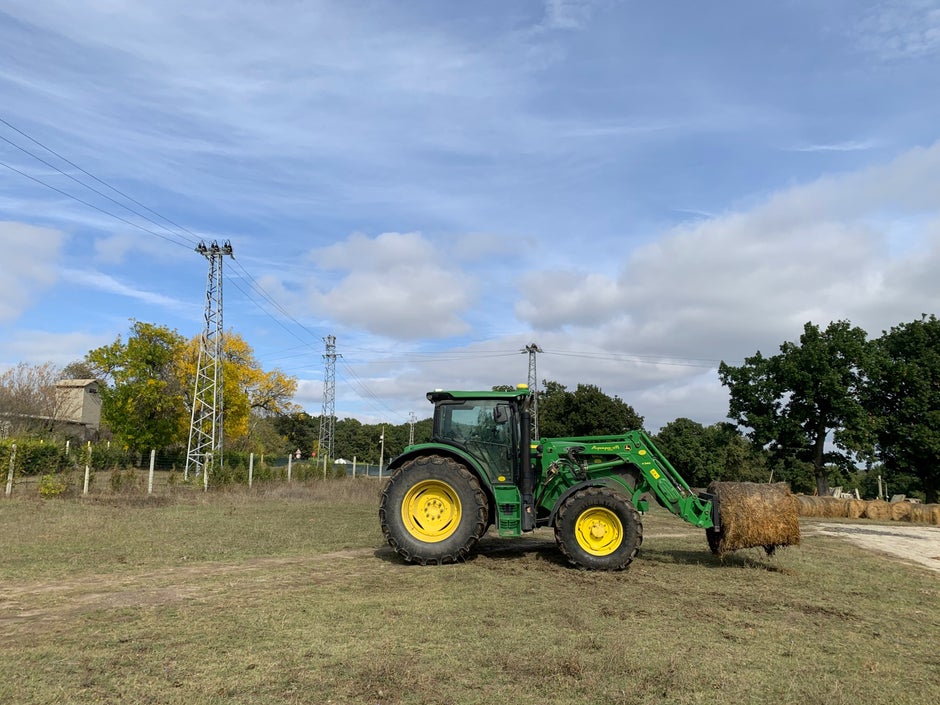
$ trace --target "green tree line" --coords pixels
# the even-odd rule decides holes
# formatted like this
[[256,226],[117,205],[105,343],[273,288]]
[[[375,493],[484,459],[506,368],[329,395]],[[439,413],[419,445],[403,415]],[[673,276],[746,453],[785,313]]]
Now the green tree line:
[[768,465],[786,479],[810,471],[818,494],[827,494],[834,467],[843,474],[854,472],[860,463],[870,467],[878,462],[880,471],[896,485],[922,493],[928,502],[937,502],[940,461],[940,322],[934,315],[922,315],[920,319],[892,327],[877,338],[869,340],[865,331],[847,321],[832,322],[824,329],[808,321],[798,341],[782,343],[777,354],[766,357],[759,351],[737,366],[721,363],[718,374],[730,393],[729,417],[744,429],[754,445],[764,451]]
[[[872,496],[875,475],[882,475],[896,491],[921,495],[936,502],[940,461],[940,322],[933,314],[893,327],[874,340],[848,321],[831,322],[825,329],[807,322],[798,341],[782,342],[777,353],[765,357],[759,350],[738,366],[722,362],[717,373],[730,395],[728,422],[705,426],[686,417],[666,424],[654,438],[665,454],[691,484],[702,487],[712,480],[784,480],[796,491],[828,493],[830,483],[857,488]],[[61,377],[96,378],[102,382],[103,422],[119,446],[132,452],[186,448],[199,339],[187,340],[166,327],[134,321],[128,335],[91,352],[62,371]],[[318,445],[320,422],[292,402],[297,380],[278,371],[263,371],[246,342],[236,334],[226,336],[224,373],[226,446],[234,451],[285,454],[300,450],[304,457],[323,457]],[[570,390],[559,382],[544,380],[538,399],[538,428],[543,437],[598,435],[643,428],[644,420],[627,402],[587,383]],[[431,440],[431,418],[413,424],[365,423],[348,418],[335,420],[332,456],[378,464],[383,447],[386,461],[403,451],[413,431],[415,443]],[[48,436],[56,396],[48,391],[53,373],[49,366],[18,366],[0,375],[0,410],[7,419],[41,419],[34,431]]]

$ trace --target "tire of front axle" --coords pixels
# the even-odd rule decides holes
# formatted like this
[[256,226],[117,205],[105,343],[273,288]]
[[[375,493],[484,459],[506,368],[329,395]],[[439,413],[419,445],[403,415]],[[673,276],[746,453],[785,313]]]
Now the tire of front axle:
[[642,541],[642,526],[638,513],[629,498],[608,487],[588,487],[570,496],[559,509],[555,525],[555,537],[560,550],[571,563],[579,567],[592,570],[621,570],[627,567],[637,555]]
[[489,513],[487,498],[478,480],[465,466],[450,458],[436,455],[417,457],[407,461],[392,475],[383,491],[379,512],[382,531],[389,545],[408,562],[415,562],[423,565],[455,562],[466,557],[486,531]]

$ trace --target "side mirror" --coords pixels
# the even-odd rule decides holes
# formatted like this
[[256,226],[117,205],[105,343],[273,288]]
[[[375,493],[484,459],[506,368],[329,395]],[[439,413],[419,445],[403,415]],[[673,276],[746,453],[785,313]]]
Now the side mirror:
[[508,406],[500,404],[502,405],[497,405],[494,409],[494,420],[496,424],[503,424],[508,422],[510,417]]

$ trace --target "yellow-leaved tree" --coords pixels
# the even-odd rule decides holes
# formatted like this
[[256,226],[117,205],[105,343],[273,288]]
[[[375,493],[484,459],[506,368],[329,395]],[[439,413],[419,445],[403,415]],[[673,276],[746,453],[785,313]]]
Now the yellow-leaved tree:
[[[223,366],[224,432],[227,447],[238,449],[249,449],[252,435],[261,419],[296,411],[301,408],[291,401],[297,387],[297,380],[277,369],[265,372],[255,357],[252,347],[239,335],[229,331],[223,336]],[[199,356],[200,338],[196,337],[187,342],[179,359],[178,374],[185,388],[190,390],[186,403],[191,414],[193,392]]]

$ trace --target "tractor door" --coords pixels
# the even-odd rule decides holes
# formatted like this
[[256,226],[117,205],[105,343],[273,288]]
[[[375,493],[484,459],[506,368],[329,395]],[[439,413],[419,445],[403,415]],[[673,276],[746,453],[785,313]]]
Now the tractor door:
[[450,400],[438,402],[435,415],[434,436],[435,441],[452,444],[464,450],[474,457],[485,470],[492,484],[514,482],[517,476],[518,419],[514,405],[502,400],[479,399],[475,400]]

